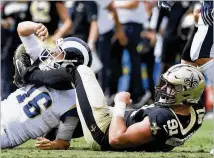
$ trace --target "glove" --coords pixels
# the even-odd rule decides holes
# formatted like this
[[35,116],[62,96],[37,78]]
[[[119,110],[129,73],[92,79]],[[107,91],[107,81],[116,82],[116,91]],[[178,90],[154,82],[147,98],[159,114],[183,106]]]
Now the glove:
[[31,66],[31,62],[30,57],[26,52],[26,51],[24,47],[22,43],[21,45],[19,45],[14,54],[13,61],[13,63],[15,67],[15,72],[14,79],[13,83],[19,88],[20,88],[26,85],[26,83],[23,79],[23,76],[27,70],[27,68]]
[[158,1],[158,7],[161,8],[162,7],[170,11],[171,11],[171,7],[173,6],[175,2],[173,1]]

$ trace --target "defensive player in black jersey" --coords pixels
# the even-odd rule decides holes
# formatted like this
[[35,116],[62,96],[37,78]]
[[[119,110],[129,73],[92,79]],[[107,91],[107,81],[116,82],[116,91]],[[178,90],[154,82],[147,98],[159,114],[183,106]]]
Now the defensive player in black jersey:
[[[183,51],[181,63],[187,63],[193,65],[198,65],[203,73],[208,78],[210,82],[214,89],[214,72],[213,74],[214,68],[214,54],[213,33],[213,27],[214,11],[213,6],[214,8],[214,2],[205,0],[202,3],[202,4],[200,9],[194,11],[194,17],[197,24],[194,28],[194,30]],[[176,1],[159,1],[159,6],[162,7],[166,8],[170,11]],[[214,149],[212,149],[210,153],[214,155]]]
[[[126,107],[131,101],[130,94],[127,92],[118,93],[115,98],[115,106],[112,108],[107,105],[103,92],[94,74],[90,68],[84,65],[80,65],[78,66],[76,61],[76,66],[67,65],[66,67],[58,69],[46,71],[42,71],[34,67],[27,68],[21,75],[24,77],[24,81],[36,84],[46,84],[52,87],[59,87],[55,85],[60,84],[62,88],[70,85],[60,83],[68,80],[76,88],[77,98],[77,107],[85,139],[92,150],[108,150],[119,151],[123,150],[130,151],[170,151],[175,147],[181,145],[195,133],[202,124],[205,111],[201,98],[204,89],[205,81],[203,75],[198,69],[192,66],[184,64],[179,64],[172,67],[165,73],[162,76],[162,81],[156,89],[157,99],[156,103],[149,106],[144,106],[137,110],[131,110],[125,111]],[[63,80],[59,76],[63,76]],[[84,55],[82,59],[84,60]]]

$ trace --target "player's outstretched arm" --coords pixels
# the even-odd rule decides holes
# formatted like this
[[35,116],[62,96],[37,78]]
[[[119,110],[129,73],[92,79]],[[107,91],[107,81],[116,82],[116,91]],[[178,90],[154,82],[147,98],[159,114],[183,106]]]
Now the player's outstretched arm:
[[41,137],[37,138],[37,143],[36,141],[35,147],[42,150],[65,150],[69,148],[70,146],[70,140],[72,139],[74,131],[77,127],[78,121],[79,123],[79,118],[77,117],[69,117],[67,116],[65,120],[61,121],[60,122],[57,132],[55,138],[56,136],[55,140],[52,141],[48,139],[44,138]]
[[20,23],[19,22],[17,29],[17,33],[18,31],[19,36],[24,36],[22,37],[29,36],[32,34],[34,34],[37,35],[43,42],[48,36],[48,31],[46,27],[42,24],[41,23],[37,23],[30,21],[25,21]]
[[32,84],[41,85],[41,86],[43,85],[59,90],[64,90],[73,89],[72,83],[73,75],[73,66],[69,65],[66,65],[68,66],[58,69],[56,69],[47,71],[43,71],[41,70],[37,67],[28,67],[26,71],[22,74],[22,78],[24,82]]
[[25,21],[18,24],[17,31],[22,42],[24,46],[26,51],[30,56],[33,61],[35,61],[40,55],[44,50],[44,48],[42,44],[36,37],[37,35],[43,42],[48,36],[48,31],[46,27],[42,24],[41,23],[37,23],[29,21]]
[[130,103],[130,94],[126,92],[121,92],[116,95],[115,100],[115,104],[113,116],[110,126],[109,131],[109,142],[112,147],[119,149],[134,147],[140,145],[147,143],[153,139],[150,127],[150,122],[148,117],[145,117],[143,121],[134,124],[127,128],[127,127],[124,120],[125,106]]
[[64,140],[56,139],[58,140],[51,141],[48,139],[40,137],[39,138],[38,136],[37,141],[35,145],[36,148],[42,150],[65,150],[69,148],[70,146],[70,142],[68,142]]

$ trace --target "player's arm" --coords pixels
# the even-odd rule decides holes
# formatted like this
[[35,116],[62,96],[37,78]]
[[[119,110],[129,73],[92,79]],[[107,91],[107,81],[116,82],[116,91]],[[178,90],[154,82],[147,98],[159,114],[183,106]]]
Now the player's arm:
[[150,126],[149,118],[147,117],[144,118],[144,120],[138,123],[136,123],[127,128],[125,124],[124,119],[123,117],[117,116],[118,117],[113,117],[110,128],[109,137],[109,142],[111,146],[115,148],[120,149],[126,148],[133,147],[144,144],[149,142],[154,139],[153,138],[151,133]]
[[26,21],[19,23],[17,29],[17,31],[19,35],[20,36],[24,37],[29,36],[33,34],[34,34],[41,38],[41,39],[43,42],[46,38],[48,34],[47,28],[42,24],[41,23],[37,23],[30,21]]
[[73,89],[72,84],[73,66],[69,65],[66,65],[68,66],[58,69],[56,69],[47,71],[43,71],[41,70],[37,67],[29,67],[22,75],[23,81],[27,83],[39,85],[45,85],[58,90],[64,90]]
[[25,21],[18,24],[17,31],[24,46],[27,53],[30,55],[31,59],[35,61],[42,52],[43,52],[44,48],[40,42],[36,37],[37,36],[43,41],[47,38],[48,34],[48,30],[47,29],[43,24],[39,23],[37,23],[29,21]]
[[148,117],[145,117],[143,121],[134,124],[127,128],[127,127],[124,120],[124,116],[126,104],[129,104],[130,100],[130,94],[126,92],[122,92],[118,94],[117,94],[115,98],[115,104],[113,116],[110,126],[109,133],[109,142],[112,147],[119,149],[133,147],[146,143],[152,140],[153,139],[150,126],[150,122]]
[[80,118],[74,117],[65,117],[67,118],[63,121],[60,121],[60,124],[56,135],[56,139],[52,141],[49,140],[45,138],[40,138],[42,137],[37,138],[38,141],[36,142],[35,147],[42,150],[65,150],[69,148],[70,146],[70,140],[71,140],[75,129],[78,123],[79,119]]

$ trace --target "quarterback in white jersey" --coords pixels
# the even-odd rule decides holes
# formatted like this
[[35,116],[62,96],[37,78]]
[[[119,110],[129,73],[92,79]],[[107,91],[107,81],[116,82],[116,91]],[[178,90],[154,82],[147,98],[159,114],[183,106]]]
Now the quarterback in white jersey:
[[[53,128],[58,128],[58,131],[56,135],[56,141],[49,144],[45,144],[43,140],[37,143],[35,147],[42,149],[67,149],[70,145],[69,143],[72,137],[74,130],[77,125],[79,120],[76,114],[75,98],[76,96],[74,90],[65,90],[61,91],[45,87],[46,86],[26,85],[27,86],[18,89],[8,97],[8,98],[1,102],[1,134],[0,138],[1,144],[1,148],[11,148],[19,145],[32,138],[36,138],[42,136]],[[36,34],[42,41],[45,40],[48,34],[47,29],[44,25],[31,22],[21,22],[17,29],[17,30],[24,46],[27,54],[29,54],[33,63],[39,57],[44,50],[44,47],[36,37],[34,34]],[[45,69],[50,68],[50,64],[48,67],[43,63],[39,64],[40,69]]]
[[[60,124],[65,124],[60,119],[66,112],[73,109],[74,112],[75,108],[75,93],[73,90],[65,91],[59,91],[44,87],[38,87],[31,85],[21,88],[17,90],[13,93],[5,100],[1,102],[1,148],[5,148],[14,147],[19,145],[32,138],[36,138],[43,135],[48,132],[53,128],[59,126],[59,130],[56,138],[63,140],[68,141],[72,138],[72,134],[78,122],[78,118],[76,116],[72,117],[72,122],[66,123],[67,129],[60,128]],[[71,133],[66,137],[63,133],[65,129],[66,130]]]

